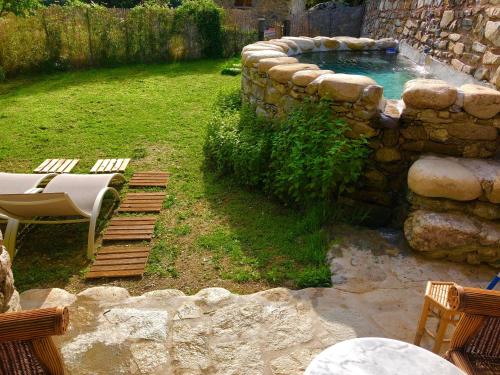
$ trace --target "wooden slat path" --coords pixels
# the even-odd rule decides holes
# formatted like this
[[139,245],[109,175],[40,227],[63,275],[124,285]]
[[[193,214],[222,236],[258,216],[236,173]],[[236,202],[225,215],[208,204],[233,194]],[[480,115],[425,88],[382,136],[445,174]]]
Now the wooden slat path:
[[168,177],[167,173],[161,172],[136,172],[132,177],[129,183],[129,187],[166,187],[167,183]]
[[89,271],[85,276],[86,279],[91,279],[109,277],[126,277],[143,276],[150,251],[149,247],[129,246],[107,246],[101,248],[96,257],[96,258]]
[[114,173],[118,172],[119,173],[123,173],[126,169],[131,159],[127,158],[118,158],[114,159],[99,159],[94,165],[91,169],[90,173]]
[[35,168],[33,172],[38,174],[47,173],[70,173],[73,168],[79,163],[79,159],[47,159],[40,164],[37,168]]
[[157,219],[156,217],[116,217],[111,220],[104,234],[103,239],[105,241],[149,241],[152,239],[155,223]]
[[128,193],[118,209],[119,212],[160,212],[162,208],[166,193],[162,192],[156,192],[152,193]]

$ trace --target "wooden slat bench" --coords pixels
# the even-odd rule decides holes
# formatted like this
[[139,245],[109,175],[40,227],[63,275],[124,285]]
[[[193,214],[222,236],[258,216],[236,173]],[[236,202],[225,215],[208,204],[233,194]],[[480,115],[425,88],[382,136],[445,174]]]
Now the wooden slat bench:
[[128,193],[127,195],[121,204],[118,211],[121,212],[158,212],[162,209],[163,201],[165,198],[166,193],[162,192],[156,192],[152,193]]
[[136,172],[132,177],[129,183],[129,187],[166,187],[168,179],[167,173],[163,172]]
[[148,259],[150,251],[149,247],[131,246],[108,246],[102,248],[98,253],[94,262],[91,267],[89,272],[85,276],[86,279],[91,279],[109,277],[141,277],[143,276]]
[[38,174],[53,173],[70,173],[73,168],[79,163],[79,159],[47,159],[40,164],[37,168],[35,168],[33,172]]
[[118,158],[114,159],[99,159],[90,170],[90,173],[94,174],[95,173],[123,173],[126,169],[131,159],[127,158]]

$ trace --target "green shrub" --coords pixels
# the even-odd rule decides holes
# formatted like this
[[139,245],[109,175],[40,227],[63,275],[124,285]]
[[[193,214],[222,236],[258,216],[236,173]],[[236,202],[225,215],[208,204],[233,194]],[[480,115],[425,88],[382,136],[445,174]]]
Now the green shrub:
[[306,101],[291,113],[283,122],[279,123],[273,137],[271,160],[272,179],[269,181],[272,192],[282,199],[297,202],[320,200],[330,200],[336,194],[342,193],[356,182],[362,171],[368,152],[366,139],[356,139],[348,138],[345,134],[350,128],[345,122],[335,119],[331,107],[331,102],[323,100],[319,102],[312,102]]
[[214,0],[185,0],[176,10],[176,16],[181,22],[192,21],[197,27],[202,46],[202,52],[203,56],[212,57],[221,57],[223,54],[223,32],[222,27],[223,9],[215,4]]
[[259,186],[286,202],[310,206],[310,202],[327,202],[332,200],[339,194],[349,189],[358,179],[368,156],[369,150],[366,139],[353,139],[346,136],[349,126],[344,122],[335,119],[331,109],[331,103],[327,101],[317,103],[305,102],[290,113],[286,119],[275,122],[256,117],[255,108],[247,106],[240,107],[239,91],[224,94],[217,99],[215,114],[209,125],[205,149],[206,159],[210,167],[220,175],[233,175],[242,184],[250,186]]
[[1,82],[5,81],[6,77],[6,75],[4,70],[0,65],[0,82]]

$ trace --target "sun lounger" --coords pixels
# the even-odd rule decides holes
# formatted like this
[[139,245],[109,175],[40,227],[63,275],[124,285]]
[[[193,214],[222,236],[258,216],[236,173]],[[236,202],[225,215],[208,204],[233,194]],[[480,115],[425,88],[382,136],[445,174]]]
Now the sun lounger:
[[[63,174],[55,177],[50,181],[40,194],[0,194],[0,212],[9,218],[5,235],[5,245],[12,258],[14,257],[17,234],[19,224],[59,224],[89,222],[88,243],[87,257],[91,258],[94,254],[94,246],[96,223],[106,194],[111,193],[116,201],[120,201],[117,190],[109,186],[113,179],[123,181],[122,175],[118,174],[88,175],[79,175]],[[113,205],[107,213],[108,216],[113,210]]]
[[[42,191],[38,188],[42,183],[55,176],[55,174],[30,174],[8,173],[0,173],[0,194],[11,194],[34,193]],[[0,214],[0,221],[4,222],[4,221],[8,219],[5,215]]]

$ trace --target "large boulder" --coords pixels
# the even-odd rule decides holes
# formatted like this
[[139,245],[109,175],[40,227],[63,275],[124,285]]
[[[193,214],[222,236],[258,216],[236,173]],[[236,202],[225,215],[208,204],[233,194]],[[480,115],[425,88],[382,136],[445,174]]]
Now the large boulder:
[[489,119],[497,115],[500,111],[500,92],[496,90],[486,87],[474,84],[466,84],[460,87],[460,89],[464,94],[464,100],[463,107],[465,111],[472,115],[481,119]]
[[366,87],[372,85],[376,85],[376,82],[372,79],[366,76],[346,74],[329,74],[323,76],[320,84],[319,85],[319,96],[334,100],[352,102],[356,102],[360,97]]
[[325,74],[334,74],[334,72],[330,70],[303,70],[296,72],[292,77],[292,82],[293,84],[298,86],[305,87],[308,85],[318,77]]
[[0,313],[2,313],[11,310],[17,310],[17,306],[14,306],[12,302],[16,292],[14,286],[14,280],[11,268],[11,261],[8,253],[3,246],[2,234],[0,231]]
[[302,37],[284,37],[280,40],[290,40],[294,42],[300,49],[303,52],[307,52],[311,51],[316,47],[313,39],[312,38]]
[[261,44],[255,43],[257,44],[252,44],[245,46],[242,50],[242,52],[254,51],[269,50],[273,50],[281,52],[288,52],[283,47],[275,45],[276,44]]
[[268,58],[260,60],[258,64],[258,71],[261,73],[266,73],[273,67],[279,65],[289,64],[293,64],[298,63],[297,59],[293,57],[280,57],[276,58]]
[[415,162],[411,167],[408,173],[408,186],[413,192],[426,197],[435,197],[446,198],[461,201],[467,201],[476,199],[480,197],[482,193],[481,185],[479,180],[471,171],[455,161],[447,158],[429,157],[423,157]]
[[280,83],[288,83],[292,78],[295,73],[302,70],[319,70],[319,66],[312,64],[306,64],[298,63],[296,64],[288,64],[275,66],[270,69],[268,73],[271,79]]
[[282,57],[287,57],[287,54],[282,52],[268,49],[269,50],[252,51],[242,52],[242,60],[245,66],[250,67],[257,63],[262,59]]
[[403,94],[403,99],[406,105],[413,108],[422,109],[444,109],[454,104],[457,98],[457,89],[444,81],[432,79],[416,79],[406,82]]

